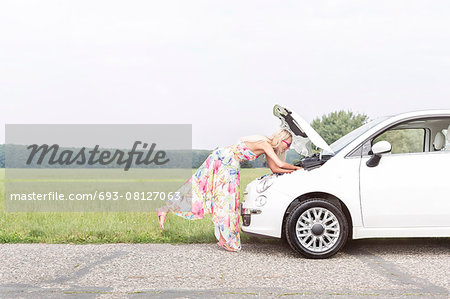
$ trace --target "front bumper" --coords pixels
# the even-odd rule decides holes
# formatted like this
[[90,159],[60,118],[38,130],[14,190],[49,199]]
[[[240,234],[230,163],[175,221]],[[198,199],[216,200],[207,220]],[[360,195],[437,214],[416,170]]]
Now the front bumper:
[[[262,181],[270,176],[263,176],[263,177],[256,179],[248,184],[245,189],[242,203],[240,206],[240,211],[242,218],[242,232],[256,235],[280,238],[281,236],[283,218],[287,207],[292,200],[291,196],[274,188],[278,181],[273,181],[273,185],[269,185],[268,187],[258,189],[258,185],[261,187]],[[261,196],[265,196],[265,200],[259,199]],[[269,175],[272,176],[278,177],[281,175]]]
[[241,208],[240,208],[243,221],[243,226],[249,226],[251,223],[251,218],[252,214],[258,215],[256,214],[261,214],[261,209],[251,208],[243,208],[241,203]]

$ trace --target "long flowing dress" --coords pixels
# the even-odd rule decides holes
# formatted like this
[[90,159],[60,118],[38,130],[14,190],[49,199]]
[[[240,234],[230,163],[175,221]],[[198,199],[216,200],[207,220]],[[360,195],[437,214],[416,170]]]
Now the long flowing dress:
[[244,160],[254,161],[258,156],[245,146],[244,140],[232,145],[214,150],[197,170],[193,176],[178,190],[181,196],[181,200],[168,201],[166,205],[158,210],[163,211],[170,211],[179,216],[189,219],[199,219],[203,218],[205,214],[212,214],[212,220],[215,226],[215,236],[219,241],[222,234],[226,244],[234,250],[239,252],[241,249],[239,230],[239,219],[240,213],[239,209],[240,199],[240,162]]

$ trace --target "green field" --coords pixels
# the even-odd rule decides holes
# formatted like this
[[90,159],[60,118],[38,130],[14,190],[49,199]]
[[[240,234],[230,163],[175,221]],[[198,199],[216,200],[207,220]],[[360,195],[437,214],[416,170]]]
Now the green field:
[[[165,226],[165,230],[161,231],[157,220],[156,213],[150,212],[13,212],[5,212],[5,184],[4,169],[0,169],[0,243],[74,243],[78,244],[95,243],[202,243],[215,242],[214,227],[209,214],[200,220],[186,220],[173,214],[169,214]],[[257,168],[255,169],[241,169],[241,199],[246,185],[255,178],[270,172],[268,168]],[[242,242],[248,241],[250,237],[242,233]]]

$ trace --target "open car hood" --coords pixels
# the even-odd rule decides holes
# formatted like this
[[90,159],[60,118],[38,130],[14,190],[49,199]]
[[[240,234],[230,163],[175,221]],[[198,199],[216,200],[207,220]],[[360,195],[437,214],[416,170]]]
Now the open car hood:
[[334,154],[334,152],[318,133],[302,118],[296,114],[296,113],[285,107],[276,104],[273,109],[273,114],[281,120],[281,128],[288,130],[292,135],[293,139],[291,147],[298,153],[305,156],[312,156],[312,144],[324,150],[328,154]]

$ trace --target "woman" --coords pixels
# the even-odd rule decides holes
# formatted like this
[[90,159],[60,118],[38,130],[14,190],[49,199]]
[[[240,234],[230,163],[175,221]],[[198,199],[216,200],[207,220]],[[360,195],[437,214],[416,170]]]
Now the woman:
[[240,138],[239,142],[230,146],[214,150],[191,178],[178,190],[181,195],[181,200],[168,201],[166,205],[158,210],[158,218],[161,229],[164,229],[164,224],[168,211],[187,219],[199,219],[208,213],[213,214],[212,219],[215,225],[215,236],[219,240],[218,244],[228,250],[239,252],[241,248],[239,232],[239,212],[240,192],[239,188],[240,176],[240,161],[246,160],[253,161],[261,154],[265,154],[268,165],[273,173],[287,173],[301,168],[285,162],[286,151],[292,143],[292,137],[288,130],[281,129],[270,137],[256,135]]

